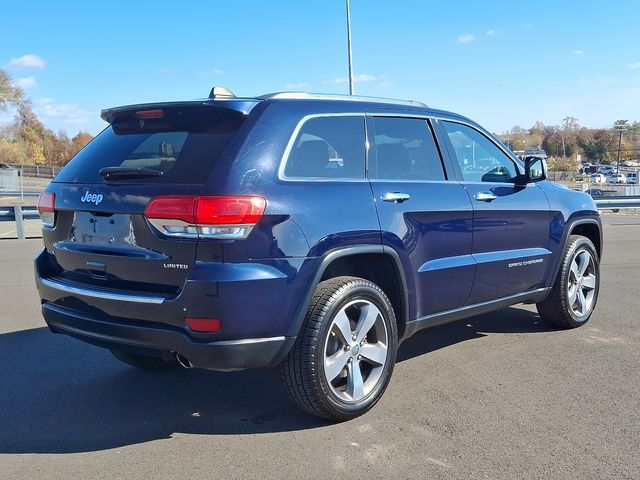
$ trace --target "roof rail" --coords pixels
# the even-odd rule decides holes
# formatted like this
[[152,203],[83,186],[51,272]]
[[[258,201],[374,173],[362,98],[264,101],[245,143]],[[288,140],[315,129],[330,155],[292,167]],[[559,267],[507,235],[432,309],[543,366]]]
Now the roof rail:
[[313,94],[305,92],[299,92],[292,91],[288,92],[279,92],[271,93],[256,97],[259,99],[265,100],[276,99],[307,99],[328,100],[351,101],[392,104],[398,104],[410,106],[427,107],[427,105],[421,102],[412,100],[399,100],[387,98],[360,96],[333,94]]

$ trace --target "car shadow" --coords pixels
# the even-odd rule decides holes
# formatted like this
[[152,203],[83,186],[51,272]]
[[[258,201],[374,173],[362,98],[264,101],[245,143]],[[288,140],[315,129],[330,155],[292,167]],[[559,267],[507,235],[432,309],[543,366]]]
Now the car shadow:
[[[197,434],[249,434],[290,431],[323,427],[329,423],[302,413],[291,404],[281,383],[276,369],[226,373],[176,368],[165,372],[140,371],[118,362],[108,351],[90,346],[62,335],[52,335],[46,327],[0,334],[0,360],[3,367],[0,374],[0,453],[68,453],[95,451],[168,438],[175,432]],[[545,331],[538,317],[532,313],[518,308],[511,308],[429,330],[415,335],[401,346],[398,357],[401,361],[457,343],[494,333]]]
[[397,362],[401,362],[454,344],[483,337],[490,334],[525,333],[539,333],[553,331],[553,327],[542,321],[537,313],[525,309],[519,306],[499,310],[474,317],[420,331],[402,343],[398,351]]

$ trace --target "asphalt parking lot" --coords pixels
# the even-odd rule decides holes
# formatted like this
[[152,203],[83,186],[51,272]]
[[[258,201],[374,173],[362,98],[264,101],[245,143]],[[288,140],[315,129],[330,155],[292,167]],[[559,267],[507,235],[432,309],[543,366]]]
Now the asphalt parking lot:
[[41,240],[0,240],[0,396],[0,478],[14,479],[57,478],[193,479],[208,478],[475,478],[640,479],[640,297],[639,220],[607,216],[600,302],[588,326],[573,331],[554,331],[541,322],[532,306],[518,306],[422,332],[403,344],[392,382],[383,399],[371,412],[351,422],[334,425],[308,417],[290,405],[276,371],[224,373],[178,369],[169,373],[142,373],[117,362],[108,352],[47,331],[41,319],[30,263]]

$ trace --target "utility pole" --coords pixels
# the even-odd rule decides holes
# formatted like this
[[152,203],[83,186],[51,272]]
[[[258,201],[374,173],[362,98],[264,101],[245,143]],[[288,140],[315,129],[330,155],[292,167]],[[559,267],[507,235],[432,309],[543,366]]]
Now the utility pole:
[[348,56],[349,82],[349,94],[354,96],[354,81],[353,77],[352,54],[351,39],[350,16],[350,4],[349,0],[346,0],[346,6],[347,28]]
[[620,160],[621,152],[621,144],[623,132],[624,128],[618,128],[619,132],[619,145],[618,147],[617,158],[616,173],[619,173]]
[[623,132],[629,128],[628,121],[626,120],[619,120],[614,123],[614,129],[619,131],[619,143],[618,147],[617,158],[616,173],[619,173],[620,160],[621,154],[621,144],[622,140]]

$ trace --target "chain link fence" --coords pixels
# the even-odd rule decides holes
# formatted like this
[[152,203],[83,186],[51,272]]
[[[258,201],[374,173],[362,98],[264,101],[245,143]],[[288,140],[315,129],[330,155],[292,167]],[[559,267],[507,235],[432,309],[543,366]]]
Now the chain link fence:
[[22,170],[22,173],[24,176],[37,178],[46,178],[51,179],[55,177],[60,171],[63,168],[58,166],[38,165],[28,165],[10,164],[10,166],[18,170]]
[[2,168],[4,169],[0,169],[0,191],[15,191],[20,189],[20,185],[19,170],[15,169],[6,169]]

